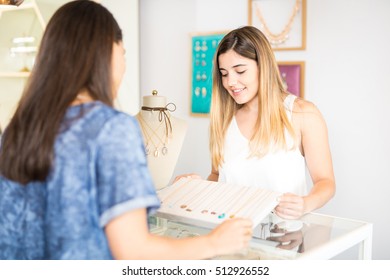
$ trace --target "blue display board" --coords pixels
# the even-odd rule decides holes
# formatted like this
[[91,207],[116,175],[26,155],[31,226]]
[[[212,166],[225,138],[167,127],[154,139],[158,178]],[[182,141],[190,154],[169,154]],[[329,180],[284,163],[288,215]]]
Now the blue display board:
[[210,111],[212,88],[212,79],[213,59],[218,45],[222,38],[224,37],[225,33],[219,34],[192,36],[192,76],[191,99],[191,114],[208,114]]

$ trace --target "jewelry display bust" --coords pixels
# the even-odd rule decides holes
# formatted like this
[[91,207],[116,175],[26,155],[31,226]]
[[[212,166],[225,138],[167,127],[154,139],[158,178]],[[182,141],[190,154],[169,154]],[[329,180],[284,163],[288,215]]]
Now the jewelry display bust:
[[157,95],[155,89],[151,95],[143,97],[143,103],[140,111],[136,116],[141,128],[144,139],[145,147],[145,151],[147,155],[148,165],[156,189],[161,189],[169,184],[175,168],[181,149],[187,129],[187,124],[185,121],[170,115],[177,107],[172,103],[167,103],[166,97]]

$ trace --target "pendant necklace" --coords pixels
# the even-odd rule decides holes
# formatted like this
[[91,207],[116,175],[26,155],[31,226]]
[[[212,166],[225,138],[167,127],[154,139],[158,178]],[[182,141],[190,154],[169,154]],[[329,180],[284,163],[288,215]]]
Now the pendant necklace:
[[[176,105],[173,103],[169,103],[164,107],[152,107],[142,106],[141,108],[143,111],[158,112],[158,118],[159,124],[156,128],[152,128],[150,124],[143,118],[142,113],[140,113],[138,119],[146,142],[145,151],[148,156],[150,154],[149,141],[154,147],[154,151],[153,153],[154,157],[160,157],[160,152],[164,156],[168,154],[168,149],[167,145],[172,137],[172,126],[169,113],[176,110]],[[161,135],[160,129],[162,126],[163,123],[165,128],[163,132],[164,136]],[[171,110],[168,105],[172,105],[173,107]],[[160,147],[162,144],[161,151],[160,151]],[[156,140],[154,142],[153,138]]]
[[[159,134],[159,131],[162,126],[162,122],[154,129],[150,127],[140,114],[139,116],[139,122],[141,126],[141,129],[144,135],[145,139],[145,151],[148,156],[150,153],[150,149],[149,145],[152,144],[154,148],[153,154],[155,158],[160,156],[160,151],[159,149],[161,144],[163,145],[161,149],[161,154],[165,156],[168,152],[168,147],[167,149],[166,145],[168,143],[168,139],[167,135],[163,140]],[[153,138],[158,142],[156,145],[156,143],[153,139]]]
[[262,30],[268,39],[271,44],[274,45],[278,46],[278,45],[282,44],[288,40],[290,31],[291,31],[294,20],[300,9],[301,4],[303,0],[296,0],[296,2],[293,8],[293,10],[289,19],[287,23],[283,29],[280,33],[273,33],[269,28],[264,18],[258,3],[255,3],[256,9],[256,15],[260,22],[262,26]]

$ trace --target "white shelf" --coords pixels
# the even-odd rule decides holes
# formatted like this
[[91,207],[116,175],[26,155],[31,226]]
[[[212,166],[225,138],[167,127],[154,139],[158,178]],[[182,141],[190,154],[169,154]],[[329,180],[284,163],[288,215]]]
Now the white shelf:
[[26,9],[30,9],[34,7],[33,3],[24,3],[17,7],[15,6],[10,6],[8,9],[8,7],[2,11],[10,12],[14,11],[18,11]]
[[30,73],[31,72],[0,72],[0,77],[3,78],[25,78],[29,77]]
[[34,10],[42,28],[44,29],[46,25],[42,15],[35,1],[36,0],[32,0],[29,2],[25,2],[19,6],[18,7],[12,6],[9,8],[5,9],[2,11],[0,11],[0,16],[2,12],[16,12],[24,10],[32,9]]

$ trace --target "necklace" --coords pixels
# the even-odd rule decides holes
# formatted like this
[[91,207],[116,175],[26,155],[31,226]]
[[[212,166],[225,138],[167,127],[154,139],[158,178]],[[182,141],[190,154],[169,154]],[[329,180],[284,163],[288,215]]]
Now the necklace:
[[[144,118],[143,119],[142,113],[138,114],[137,118],[139,121],[145,140],[145,151],[148,156],[150,153],[149,142],[155,147],[153,153],[154,157],[160,157],[160,151],[163,156],[168,155],[168,150],[167,145],[172,137],[172,126],[169,113],[168,111],[172,112],[176,110],[176,105],[172,103],[168,103],[165,107],[152,107],[142,106],[142,110],[151,112],[155,111],[159,112],[158,117],[159,124],[156,128],[152,128]],[[165,130],[163,133],[163,138],[160,134],[159,130],[163,123],[165,124]],[[171,110],[167,107],[172,104],[173,108]],[[161,150],[159,149],[162,144]]]
[[218,218],[221,219],[227,217],[227,213],[226,209],[228,205],[229,205],[237,198],[237,194],[239,193],[238,189],[234,187],[229,190],[229,186],[226,187],[228,187],[224,194],[224,199],[222,200],[222,204],[220,203],[215,205],[214,207],[215,211],[218,215]]
[[276,199],[279,194],[265,189],[253,189],[250,193],[248,198],[247,198],[245,203],[242,203],[240,207],[234,211],[234,214],[230,216],[232,218],[237,216],[242,217],[250,217],[255,220],[257,216],[262,216],[273,209],[269,209],[270,206],[274,207],[274,202],[276,202]]
[[213,184],[209,187],[213,189],[213,191],[207,198],[202,208],[201,214],[208,214],[215,215],[218,213],[217,212],[213,210],[211,212],[211,209],[215,209],[215,205],[221,197],[222,197],[226,190],[222,187],[221,188],[219,182],[213,182]]
[[250,217],[255,214],[258,210],[262,208],[262,203],[267,200],[270,196],[271,192],[266,192],[260,189],[256,189],[252,195],[251,194],[252,198],[251,201],[255,202],[257,203],[250,203],[249,202],[248,207],[243,207],[236,212],[237,215],[241,212],[240,216],[245,217]]
[[219,223],[224,220],[240,217],[251,218],[255,224],[260,223],[277,204],[276,198],[281,194],[265,189],[243,186],[238,187],[232,184],[208,181],[199,179],[181,178],[171,186],[158,192],[161,203],[162,213],[175,215],[181,218],[198,220],[204,222]]
[[237,210],[233,210],[238,206],[240,208],[245,207],[246,204],[247,206],[247,197],[250,198],[252,189],[251,187],[242,187],[240,191],[236,194],[236,198],[229,203],[226,207],[226,211],[225,212],[227,216],[228,214],[230,219],[231,219],[235,217]]
[[213,182],[209,181],[206,183],[208,184],[204,183],[202,191],[194,197],[192,203],[188,206],[188,210],[185,210],[190,212],[193,211],[197,211],[200,206],[201,206],[205,199],[209,197],[209,196],[214,190],[213,186],[212,188],[211,186]]
[[258,194],[256,196],[256,202],[255,204],[254,202],[252,207],[248,207],[245,212],[242,213],[242,216],[245,217],[252,217],[256,215],[260,212],[264,211],[268,211],[268,209],[264,209],[264,207],[259,207],[259,205],[264,205],[267,201],[271,201],[272,200],[276,201],[276,198],[273,193],[272,193],[268,191],[266,192],[262,190],[260,190]]
[[[170,209],[174,204],[176,204],[178,200],[177,201],[176,196],[178,196],[178,194],[182,195],[182,193],[186,194],[187,190],[185,187],[191,180],[187,178],[181,178],[181,179],[173,184],[170,188],[166,188],[165,190],[161,190],[159,193],[160,200],[162,205],[168,205]],[[173,204],[172,200],[174,199],[176,200]]]
[[288,40],[289,34],[291,30],[293,23],[294,20],[300,9],[301,4],[302,0],[296,0],[293,10],[287,23],[284,27],[282,31],[279,33],[273,33],[269,28],[263,16],[259,6],[258,3],[255,3],[256,9],[256,15],[259,20],[260,21],[262,26],[262,30],[272,45],[276,45],[277,46],[283,43]]
[[[154,152],[153,153],[154,157],[159,157],[160,153],[159,149],[161,144],[163,145],[161,149],[161,154],[165,156],[168,152],[168,148],[166,146],[168,143],[168,138],[165,134],[165,139],[163,140],[159,134],[158,132],[162,126],[163,122],[160,122],[158,126],[154,129],[149,125],[147,123],[139,113],[139,118],[138,118],[145,140],[145,151],[148,156],[150,154],[150,150],[149,146],[150,142],[152,144],[154,148]],[[158,141],[157,145],[154,140]]]
[[199,181],[198,185],[201,184],[198,188],[200,189],[197,193],[190,197],[187,202],[185,202],[179,207],[181,208],[188,212],[191,212],[195,210],[200,202],[202,202],[204,198],[208,196],[208,195],[212,190],[213,189],[208,186],[212,183],[207,183],[202,180],[197,179],[193,179],[193,180],[197,180]]

